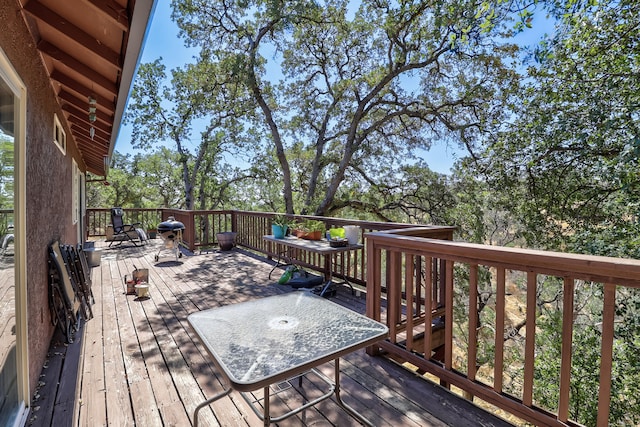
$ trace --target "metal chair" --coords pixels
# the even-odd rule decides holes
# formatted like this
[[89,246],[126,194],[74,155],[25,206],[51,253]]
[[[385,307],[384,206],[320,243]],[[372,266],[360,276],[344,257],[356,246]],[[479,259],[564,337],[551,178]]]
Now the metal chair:
[[78,330],[80,321],[79,316],[82,304],[81,299],[77,292],[77,287],[73,280],[70,270],[65,258],[62,253],[62,249],[59,241],[55,241],[49,245],[49,299],[52,322],[54,325],[59,327],[69,343],[73,342],[75,332]]
[[0,245],[0,254],[3,255],[7,255],[8,250],[11,244],[14,243],[15,237],[14,239],[14,234],[13,225],[10,224],[7,229],[7,230],[6,234],[2,237],[2,241]]
[[138,246],[138,241],[141,245],[144,242],[140,232],[144,233],[141,227],[141,223],[125,224],[123,219],[124,213],[123,209],[120,207],[115,207],[111,209],[111,218],[113,229],[113,235],[109,245],[110,247],[116,240],[120,246],[123,242],[128,241],[132,243],[136,246]]
[[14,233],[9,233],[11,234],[7,234],[3,237],[2,242],[0,248],[0,254],[5,255],[6,255],[10,246],[10,244],[14,242]]
[[[72,281],[75,285],[76,294],[79,298],[81,302],[82,315],[85,321],[90,320],[93,316],[91,305],[95,302],[91,287],[91,275],[84,252],[77,249],[72,245],[61,245],[61,251],[67,265],[69,273],[71,273]],[[81,248],[81,244],[77,247]]]

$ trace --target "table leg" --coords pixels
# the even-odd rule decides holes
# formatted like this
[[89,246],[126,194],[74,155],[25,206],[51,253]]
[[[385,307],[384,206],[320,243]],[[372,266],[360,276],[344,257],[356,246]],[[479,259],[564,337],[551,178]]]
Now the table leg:
[[[324,254],[324,264],[325,284],[319,294],[320,296],[324,296],[325,294],[330,288],[333,283],[333,274],[332,265],[334,258],[337,254],[333,254],[329,255]],[[342,282],[335,283],[335,285],[344,283],[350,287],[352,295],[355,295],[355,291],[352,284],[344,278]]]
[[327,281],[321,290],[319,294],[319,296],[320,296],[324,297],[326,292],[327,292],[332,284],[332,281],[330,280],[328,281]]
[[[323,374],[315,369],[310,370],[329,386],[329,390],[324,394],[311,401],[309,401],[303,392],[304,404],[284,414],[275,417],[271,417],[270,412],[270,386],[264,387],[263,400],[264,400],[262,408],[255,405],[256,401],[249,398],[250,393],[240,392],[240,394],[259,418],[263,420],[263,425],[268,426],[272,423],[276,423],[301,412],[308,408],[312,407],[320,402],[330,398],[334,395],[335,387],[335,382],[328,378]],[[299,385],[302,385],[302,380],[299,376]],[[292,377],[287,381],[293,381]]]
[[333,254],[329,255],[325,254],[323,255],[324,267],[324,271],[325,279],[328,283],[332,281],[332,268]]
[[270,411],[270,386],[266,386],[265,388],[264,386],[264,394],[263,392],[264,398],[263,421],[263,426],[266,427],[270,426],[271,422]]
[[207,406],[219,399],[227,395],[231,392],[231,388],[216,395],[202,403],[197,406],[194,412],[194,422],[193,426],[198,427],[198,414],[200,410],[206,406]]
[[328,291],[332,283],[332,274],[331,265],[332,255],[323,254],[324,268],[324,273],[325,283],[318,295],[324,297],[326,292]]
[[334,391],[337,403],[348,413],[353,417],[358,420],[361,424],[370,427],[375,427],[373,423],[368,420],[361,414],[349,405],[342,401],[340,394],[340,378],[339,357],[335,361],[335,391]]

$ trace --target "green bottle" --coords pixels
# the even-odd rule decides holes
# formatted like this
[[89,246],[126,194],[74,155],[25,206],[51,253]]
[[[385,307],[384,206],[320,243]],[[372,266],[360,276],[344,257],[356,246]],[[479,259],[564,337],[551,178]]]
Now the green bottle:
[[292,272],[291,270],[287,268],[280,278],[278,282],[278,283],[282,285],[287,283],[291,278],[292,274]]

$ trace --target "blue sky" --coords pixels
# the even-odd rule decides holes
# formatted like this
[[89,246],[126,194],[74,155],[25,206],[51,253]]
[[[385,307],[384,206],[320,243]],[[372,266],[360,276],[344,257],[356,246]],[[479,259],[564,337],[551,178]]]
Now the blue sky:
[[[171,19],[171,9],[169,0],[161,0],[157,1],[154,13],[143,50],[140,63],[152,62],[161,57],[168,71],[192,61],[193,57],[197,55],[198,49],[185,47],[183,41],[178,36],[178,27]],[[135,154],[139,150],[134,149],[131,144],[131,127],[128,125],[123,125],[118,136],[115,149],[121,153],[126,153]]]
[[[181,66],[192,61],[198,52],[198,48],[186,48],[182,40],[178,36],[178,27],[171,19],[171,11],[170,0],[161,0],[157,3],[141,59],[141,63],[151,62],[161,57],[168,70]],[[457,147],[444,144],[435,144],[424,156],[431,170],[441,173],[449,173],[454,161],[465,154]],[[127,125],[122,125],[116,144],[116,150],[122,153],[136,154],[136,150],[131,146],[131,128]],[[542,31],[549,28],[544,21]],[[540,22],[534,23],[540,30]],[[536,34],[542,34],[538,30]]]

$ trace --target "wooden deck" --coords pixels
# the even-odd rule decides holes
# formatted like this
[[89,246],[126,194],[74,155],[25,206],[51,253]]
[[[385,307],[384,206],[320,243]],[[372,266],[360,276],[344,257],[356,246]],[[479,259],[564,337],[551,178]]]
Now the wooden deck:
[[[222,390],[221,378],[187,323],[187,315],[196,311],[290,291],[290,287],[279,285],[267,278],[272,265],[239,249],[225,252],[216,250],[200,254],[186,254],[178,261],[167,251],[162,251],[159,262],[153,262],[162,241],[156,240],[142,248],[125,246],[103,250],[101,266],[93,268],[94,318],[84,325],[73,345],[60,344],[60,337],[54,338],[39,388],[35,390],[29,426],[192,426],[195,406]],[[378,426],[506,426],[510,425],[382,357],[370,357],[361,350],[341,359],[343,399]],[[238,393],[234,392],[200,412],[200,426],[261,426],[261,422]],[[331,399],[279,423],[279,426],[345,426],[358,425]],[[148,300],[125,294],[124,276],[136,268],[149,268],[151,289]],[[277,396],[272,397],[272,413],[276,414],[301,398],[297,382],[279,384]],[[353,296],[346,286],[331,300],[364,313],[365,295]],[[317,391],[315,382],[304,380],[302,390],[310,397]],[[323,373],[332,378],[332,363],[319,367]]]

